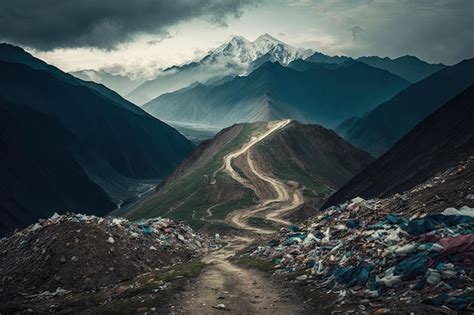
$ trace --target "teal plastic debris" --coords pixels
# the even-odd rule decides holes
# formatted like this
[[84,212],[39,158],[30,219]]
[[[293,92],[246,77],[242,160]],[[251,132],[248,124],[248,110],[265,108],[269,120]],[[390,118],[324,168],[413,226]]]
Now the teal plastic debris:
[[369,278],[370,273],[374,266],[374,265],[368,263],[362,262],[358,266],[354,267],[339,267],[335,269],[334,274],[337,282],[346,284],[347,287],[352,287],[357,285],[360,286],[365,286]]
[[153,229],[150,225],[146,224],[140,224],[140,226],[144,234],[151,234],[153,233]]
[[358,220],[349,220],[346,222],[346,226],[349,228],[356,228],[360,226],[360,221]]
[[413,220],[407,224],[406,231],[411,234],[420,235],[444,227],[449,227],[459,225],[459,224],[472,222],[474,221],[474,217],[466,216],[449,215],[437,214],[433,214],[420,219]]
[[294,232],[299,232],[300,230],[300,228],[298,226],[292,225],[291,226],[290,225],[288,229],[291,230],[289,231],[296,233]]
[[410,257],[403,260],[395,266],[394,273],[396,275],[401,275],[401,279],[404,281],[413,279],[421,275],[425,275],[428,268],[428,258],[426,253],[422,252]]
[[474,303],[474,293],[467,293],[457,296],[451,296],[445,293],[439,295],[432,299],[428,299],[428,303],[437,306],[445,306],[453,310],[462,310],[466,308],[469,304]]

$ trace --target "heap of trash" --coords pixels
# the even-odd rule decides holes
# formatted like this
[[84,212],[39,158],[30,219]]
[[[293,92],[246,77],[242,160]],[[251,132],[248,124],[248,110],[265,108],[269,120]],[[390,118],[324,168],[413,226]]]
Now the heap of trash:
[[429,305],[431,309],[467,310],[474,301],[474,209],[467,206],[459,208],[448,208],[440,213],[418,213],[407,218],[401,213],[391,213],[386,206],[387,201],[382,199],[365,200],[361,198],[355,198],[348,202],[328,208],[315,217],[301,225],[282,228],[279,234],[266,243],[250,250],[246,255],[256,258],[272,260],[274,264],[274,274],[286,274],[297,273],[296,281],[338,295],[337,306],[352,302],[359,303],[366,302],[373,306],[384,307],[391,304],[395,309],[399,304],[412,305]]
[[153,218],[136,222],[121,218],[109,217],[105,218],[80,214],[68,213],[62,215],[54,214],[51,218],[40,221],[8,237],[0,240],[0,300],[4,301],[19,296],[53,296],[65,294],[69,292],[95,291],[132,279],[141,274],[182,263],[200,255],[207,250],[208,242],[206,238],[194,232],[189,226],[164,218]]

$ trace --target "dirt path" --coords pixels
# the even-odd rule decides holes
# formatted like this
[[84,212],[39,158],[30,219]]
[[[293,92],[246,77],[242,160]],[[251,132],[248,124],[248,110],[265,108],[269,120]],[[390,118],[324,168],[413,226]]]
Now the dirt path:
[[231,240],[229,244],[220,250],[212,253],[204,258],[203,261],[210,264],[193,285],[185,290],[180,297],[182,303],[175,309],[175,313],[188,314],[294,314],[300,310],[295,301],[294,293],[290,289],[278,287],[259,272],[251,269],[245,269],[231,263],[228,258],[247,245],[252,239],[236,237]]
[[[290,290],[276,286],[263,274],[255,270],[243,268],[230,262],[228,258],[252,242],[252,238],[236,236],[226,239],[227,245],[219,250],[211,252],[202,260],[209,265],[193,285],[185,290],[180,297],[181,304],[175,309],[176,313],[193,314],[220,314],[224,312],[234,314],[294,314],[300,311],[296,298]],[[304,203],[301,191],[282,182],[276,178],[265,174],[252,159],[251,148],[270,135],[284,128],[291,120],[284,120],[269,123],[267,131],[253,138],[240,148],[226,155],[223,160],[223,169],[235,180],[256,192],[257,188],[249,180],[242,178],[232,165],[233,160],[241,156],[245,156],[246,165],[254,178],[264,182],[269,188],[275,192],[276,197],[260,200],[258,205],[245,209],[241,209],[234,211],[227,216],[226,222],[242,230],[258,234],[271,234],[276,231],[252,226],[247,223],[247,219],[254,215],[263,213],[265,219],[272,221],[278,224],[287,225],[291,223],[282,219],[283,215],[295,209]],[[212,216],[212,207],[207,210],[208,217]]]

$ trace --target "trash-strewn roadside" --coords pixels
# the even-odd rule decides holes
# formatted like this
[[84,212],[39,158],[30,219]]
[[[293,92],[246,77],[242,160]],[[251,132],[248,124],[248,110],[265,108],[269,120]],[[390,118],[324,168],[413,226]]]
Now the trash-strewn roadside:
[[360,198],[355,198],[349,202],[327,209],[317,216],[301,225],[282,229],[277,236],[246,254],[256,258],[271,259],[274,264],[274,274],[285,274],[298,273],[297,281],[322,290],[339,294],[338,305],[349,303],[368,304],[375,309],[393,305],[417,305],[426,304],[433,308],[439,307],[460,310],[468,308],[474,301],[474,279],[472,269],[474,265],[474,209],[466,206],[459,208],[447,208],[441,213],[418,213],[410,217],[390,212],[387,199],[364,200]]
[[201,255],[208,247],[207,239],[196,233],[188,226],[168,219],[156,218],[133,222],[122,218],[100,217],[69,213],[62,215],[55,215],[48,219],[40,221],[0,241],[0,302],[10,302],[20,298],[30,300],[39,300],[67,295],[78,292],[96,292],[123,282],[130,281],[140,275],[185,262]]

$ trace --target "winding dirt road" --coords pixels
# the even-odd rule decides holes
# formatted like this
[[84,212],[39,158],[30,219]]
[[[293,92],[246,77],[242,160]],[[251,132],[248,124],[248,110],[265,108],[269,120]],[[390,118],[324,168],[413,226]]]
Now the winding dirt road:
[[[232,263],[229,258],[252,242],[252,233],[263,235],[275,233],[275,231],[249,225],[247,221],[250,217],[258,215],[278,225],[287,225],[291,223],[281,218],[286,214],[300,207],[304,201],[300,190],[262,171],[252,157],[252,148],[261,141],[274,133],[278,132],[290,123],[290,119],[268,123],[267,131],[254,137],[240,148],[226,155],[223,160],[223,170],[235,180],[254,191],[258,197],[256,185],[251,181],[256,179],[264,183],[270,191],[274,192],[276,197],[260,199],[256,206],[249,208],[232,211],[226,218],[226,222],[239,229],[249,232],[249,237],[236,236],[226,239],[227,245],[217,251],[211,252],[203,258],[203,262],[210,264],[193,285],[184,290],[180,298],[181,304],[174,310],[178,313],[191,314],[220,314],[225,311],[232,314],[291,314],[300,313],[302,310],[298,304],[298,299],[291,290],[279,287],[272,282],[262,273],[253,269],[246,269]],[[244,178],[233,168],[233,160],[245,156],[246,167],[251,171],[251,178]],[[212,207],[207,210],[208,218],[212,216]]]
[[286,184],[274,177],[267,175],[259,168],[252,158],[251,150],[255,145],[274,133],[279,131],[289,124],[291,120],[286,120],[269,123],[269,129],[262,134],[256,137],[236,151],[230,153],[224,157],[224,169],[233,179],[250,188],[257,194],[257,188],[248,180],[242,178],[232,165],[232,161],[241,156],[246,155],[246,162],[249,169],[255,178],[259,179],[264,182],[275,192],[277,198],[266,199],[260,200],[257,206],[249,208],[236,210],[230,213],[227,220],[230,224],[238,228],[260,234],[271,234],[275,231],[252,226],[247,223],[247,219],[262,212],[265,212],[264,218],[277,224],[282,225],[287,225],[291,224],[290,222],[281,218],[281,217],[302,205],[304,201],[301,191],[293,189]]

